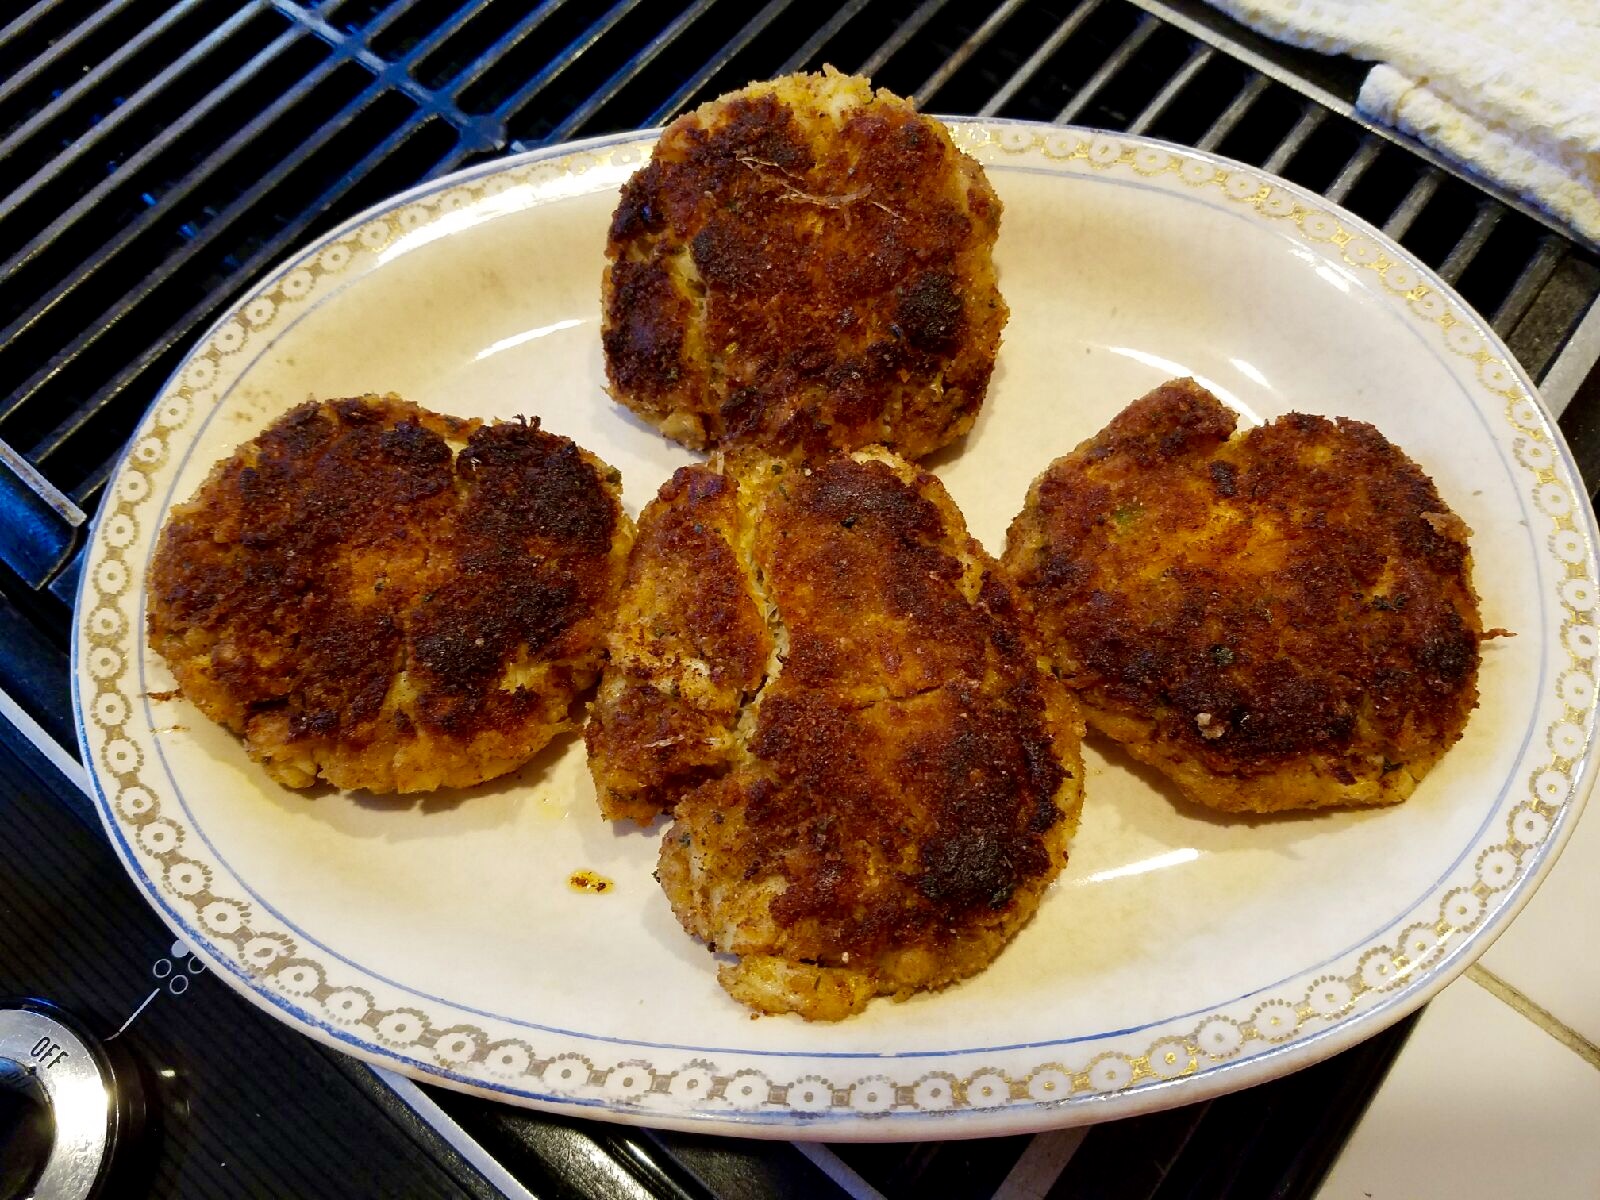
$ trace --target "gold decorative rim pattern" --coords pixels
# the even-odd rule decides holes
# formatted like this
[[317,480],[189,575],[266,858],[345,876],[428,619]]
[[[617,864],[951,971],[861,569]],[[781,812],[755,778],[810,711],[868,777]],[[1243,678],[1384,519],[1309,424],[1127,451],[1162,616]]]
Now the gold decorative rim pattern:
[[958,1070],[924,1070],[911,1059],[862,1065],[872,1073],[784,1077],[737,1062],[741,1053],[673,1051],[682,1061],[658,1064],[605,1040],[567,1033],[505,1038],[440,1002],[393,1002],[386,989],[342,963],[326,961],[248,900],[237,880],[208,862],[151,768],[151,735],[138,716],[139,590],[129,552],[162,515],[154,479],[168,464],[174,438],[221,401],[225,384],[284,321],[330,291],[356,265],[448,213],[520,185],[538,188],[644,160],[651,138],[596,144],[489,169],[400,201],[333,234],[252,293],[206,336],[158,398],[106,493],[89,554],[78,608],[75,676],[83,749],[100,793],[102,816],[136,878],[173,920],[197,934],[240,982],[308,1027],[411,1070],[528,1100],[598,1104],[609,1111],[688,1115],[878,1115],[1052,1106],[1079,1096],[1135,1092],[1295,1043],[1383,1005],[1385,996],[1421,979],[1504,910],[1581,797],[1596,714],[1596,568],[1584,501],[1573,492],[1571,468],[1520,374],[1474,318],[1422,268],[1349,218],[1290,185],[1208,156],[1138,139],[1021,124],[954,122],[957,144],[989,165],[1028,164],[1149,179],[1174,175],[1185,187],[1283,226],[1330,258],[1367,273],[1431,338],[1464,364],[1475,388],[1497,401],[1523,488],[1547,523],[1541,542],[1562,614],[1552,688],[1540,701],[1545,750],[1516,800],[1506,799],[1503,831],[1485,835],[1396,937],[1365,946],[1291,989],[1123,1037],[1107,1035],[1111,1050],[1083,1046],[1081,1058],[1028,1062],[1027,1058],[1081,1049],[1070,1045],[1001,1051]]

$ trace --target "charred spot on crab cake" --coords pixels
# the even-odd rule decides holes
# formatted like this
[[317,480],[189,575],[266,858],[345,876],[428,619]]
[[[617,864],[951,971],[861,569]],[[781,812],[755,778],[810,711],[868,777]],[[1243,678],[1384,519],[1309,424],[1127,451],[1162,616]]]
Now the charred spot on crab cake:
[[1242,813],[1402,802],[1460,736],[1476,703],[1482,625],[1471,579],[1470,532],[1419,467],[1370,424],[1295,413],[1235,436],[1235,414],[1192,380],[1177,380],[1152,391],[1038,477],[1009,533],[1005,567],[1032,608],[1057,672],[1083,703],[1087,723],[1172,779],[1190,801]]
[[603,289],[603,343],[613,397],[688,447],[751,446],[782,455],[885,443],[907,458],[920,458],[969,431],[984,399],[1007,314],[991,259],[1002,207],[977,163],[956,148],[945,128],[887,92],[829,70],[760,83],[710,102],[668,126],[645,167],[626,183],[610,229]]
[[573,700],[598,674],[605,633],[633,530],[619,503],[620,477],[597,458],[532,421],[488,424],[434,414],[391,395],[301,404],[217,465],[192,499],[173,509],[150,566],[148,632],[151,645],[167,661],[184,696],[237,735],[274,780],[299,789],[323,780],[343,788],[403,793],[476,783],[514,770],[569,724]]
[[643,514],[587,735],[597,789],[606,815],[644,820],[672,812],[660,854],[659,878],[684,929],[714,948],[738,957],[718,974],[729,994],[758,1011],[833,1020],[855,1013],[874,997],[942,987],[983,969],[1030,917],[1063,864],[1081,803],[1080,724],[1071,698],[1039,663],[1024,614],[937,479],[879,449],[835,454],[804,469],[764,456],[747,456],[725,471],[684,467]]

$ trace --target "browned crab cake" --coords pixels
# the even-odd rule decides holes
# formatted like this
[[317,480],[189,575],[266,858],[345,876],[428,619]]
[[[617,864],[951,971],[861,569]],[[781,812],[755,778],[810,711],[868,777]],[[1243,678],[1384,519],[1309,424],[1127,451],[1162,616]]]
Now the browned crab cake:
[[1481,626],[1465,527],[1420,468],[1369,424],[1293,413],[1234,438],[1235,414],[1192,380],[1177,380],[1152,391],[1039,476],[1009,533],[1005,567],[1036,612],[1038,628],[1060,676],[1083,702],[1087,722],[1172,779],[1189,799],[1221,810],[1247,812],[1402,802],[1460,735],[1476,702]]
[[643,515],[587,740],[602,808],[614,818],[676,814],[663,840],[658,876],[682,925],[710,947],[739,957],[718,972],[725,989],[755,1010],[831,1020],[849,1016],[874,998],[942,987],[983,969],[1030,916],[1062,866],[1081,803],[1080,722],[1068,693],[1040,666],[1031,636],[994,561],[967,534],[961,515],[936,479],[880,449],[836,454],[803,469],[766,456],[748,456],[723,474],[709,467],[682,468]]
[[598,673],[605,634],[633,532],[619,505],[619,474],[569,440],[541,431],[538,422],[489,424],[437,415],[391,395],[300,405],[216,466],[194,497],[173,510],[149,569],[150,644],[169,664],[182,692],[207,715],[243,737],[247,750],[279,782],[298,789],[322,780],[344,788],[403,793],[472,784],[514,770],[569,724],[572,701]]
[[888,92],[830,70],[759,83],[706,104],[664,130],[650,162],[626,183],[611,226],[603,286],[603,339],[612,395],[669,436],[691,447],[746,445],[781,454],[886,444],[907,458],[919,458],[969,431],[983,401],[1007,314],[996,284],[992,255],[1002,207],[976,161],[958,150],[944,127]]

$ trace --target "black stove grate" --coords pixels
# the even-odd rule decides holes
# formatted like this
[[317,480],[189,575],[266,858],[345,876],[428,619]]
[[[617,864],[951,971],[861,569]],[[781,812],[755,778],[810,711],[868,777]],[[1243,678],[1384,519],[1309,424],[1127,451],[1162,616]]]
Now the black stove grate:
[[[1331,111],[1129,0],[1007,0],[986,12],[948,0],[851,0],[819,24],[810,6],[774,0],[756,10],[738,0],[697,0],[684,6],[621,0],[607,8],[555,0],[543,4],[268,0],[185,0],[151,18],[148,5],[45,0],[0,30],[0,152],[9,166],[0,202],[0,436],[78,508],[88,510],[139,416],[195,336],[249,281],[298,243],[396,190],[490,156],[567,138],[655,123],[731,85],[823,61],[862,70],[934,111],[1060,120],[1190,142],[1288,175],[1385,228],[1457,284],[1537,376],[1600,289],[1600,265],[1591,253],[1348,117]],[[38,563],[0,543],[0,555],[27,585],[46,583]]]
[[[65,658],[76,548],[122,445],[189,346],[253,279],[293,248],[393,192],[475,162],[554,141],[662,123],[687,107],[747,81],[824,63],[864,73],[934,112],[1061,121],[1156,136],[1222,153],[1288,176],[1377,224],[1453,282],[1539,379],[1600,294],[1600,259],[1518,202],[1490,191],[1351,109],[1362,67],[1273,46],[1192,0],[849,0],[827,7],[796,0],[544,0],[175,0],[40,0],[0,26],[0,491],[0,686],[64,744],[72,745]],[[1212,1196],[1278,1179],[1275,1195],[1309,1194],[1404,1031],[1269,1088],[1092,1132],[1049,1195]],[[801,1194],[830,1171],[848,1171],[859,1194],[988,1196],[1036,1143],[1024,1138],[965,1144],[843,1148],[821,1167],[795,1150],[546,1122],[458,1096],[440,1101],[508,1159],[544,1163],[596,1153],[657,1192],[688,1195]],[[1600,480],[1600,384],[1593,377],[1565,418],[1590,485]],[[1322,1112],[1315,1135],[1279,1130],[1285,1113]],[[553,1167],[549,1194],[580,1194],[582,1187]]]
[[[431,0],[182,0],[156,11],[133,0],[40,0],[0,29],[0,379],[0,605],[26,613],[40,653],[63,650],[74,551],[122,444],[193,340],[250,281],[300,243],[397,190],[477,161],[556,140],[660,123],[690,105],[751,79],[830,61],[918,99],[929,111],[1068,121],[1195,144],[1282,173],[1379,224],[1458,286],[1537,379],[1600,292],[1600,259],[1517,206],[1448,171],[1349,110],[1360,67],[1271,46],[1191,0],[1011,0],[985,5],[946,0],[849,0],[824,13],[796,0],[589,3]],[[1577,412],[1569,418],[1586,478],[1600,479],[1600,441]],[[0,682],[16,682],[20,669],[0,651]]]
[[[985,11],[949,0],[851,0],[819,24],[810,6],[774,0],[755,10],[738,0],[698,0],[684,6],[621,0],[604,9],[577,3],[328,2],[185,0],[159,13],[130,1],[45,0],[0,29],[0,153],[8,167],[0,201],[0,436],[78,509],[89,510],[132,427],[194,337],[249,281],[298,243],[396,190],[490,156],[566,138],[651,124],[745,80],[830,61],[915,97],[931,111],[1069,121],[1196,144],[1288,175],[1383,227],[1456,284],[1538,376],[1600,289],[1596,256],[1390,139],[1272,79],[1183,26],[1125,0],[1008,0]],[[59,545],[42,558],[4,540],[0,552],[18,582],[37,588],[62,564]]]

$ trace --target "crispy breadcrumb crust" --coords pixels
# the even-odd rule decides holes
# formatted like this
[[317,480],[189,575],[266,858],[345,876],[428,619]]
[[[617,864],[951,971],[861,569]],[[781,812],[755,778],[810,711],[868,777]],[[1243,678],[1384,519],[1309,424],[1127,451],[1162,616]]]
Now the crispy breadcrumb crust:
[[1482,629],[1465,524],[1450,511],[1423,470],[1367,423],[1293,413],[1233,438],[1236,415],[1193,380],[1169,382],[1126,408],[1106,429],[1051,465],[1035,482],[1009,533],[1005,567],[1031,606],[1058,673],[1083,703],[1087,723],[1172,779],[1188,799],[1221,810],[1244,813],[1402,802],[1461,734],[1475,704]]
[[885,443],[907,458],[919,458],[969,431],[984,398],[1007,314],[991,261],[1002,207],[977,163],[956,148],[945,128],[886,91],[830,70],[755,84],[706,104],[666,128],[648,164],[626,183],[611,226],[602,294],[604,348],[612,396],[669,436],[693,448],[742,445],[784,454]]
[[488,424],[434,414],[393,396],[368,396],[299,405],[215,467],[193,499],[173,509],[150,566],[148,634],[188,699],[244,740],[247,750],[280,784],[301,789],[322,780],[343,788],[402,793],[469,785],[514,770],[569,724],[573,698],[594,681],[633,530],[619,503],[620,476],[597,458],[530,422]]
[[876,448],[832,457],[804,469],[767,456],[747,456],[724,472],[703,466],[682,468],[644,512],[587,737],[601,808],[614,818],[676,813],[661,847],[659,878],[682,925],[714,949],[739,957],[718,972],[729,994],[758,1011],[834,1021],[860,1010],[871,998],[942,987],[982,969],[1034,912],[1044,889],[1062,868],[1081,804],[1080,721],[1070,697],[1041,665],[1025,620],[993,560],[968,535],[960,514],[936,478]]

